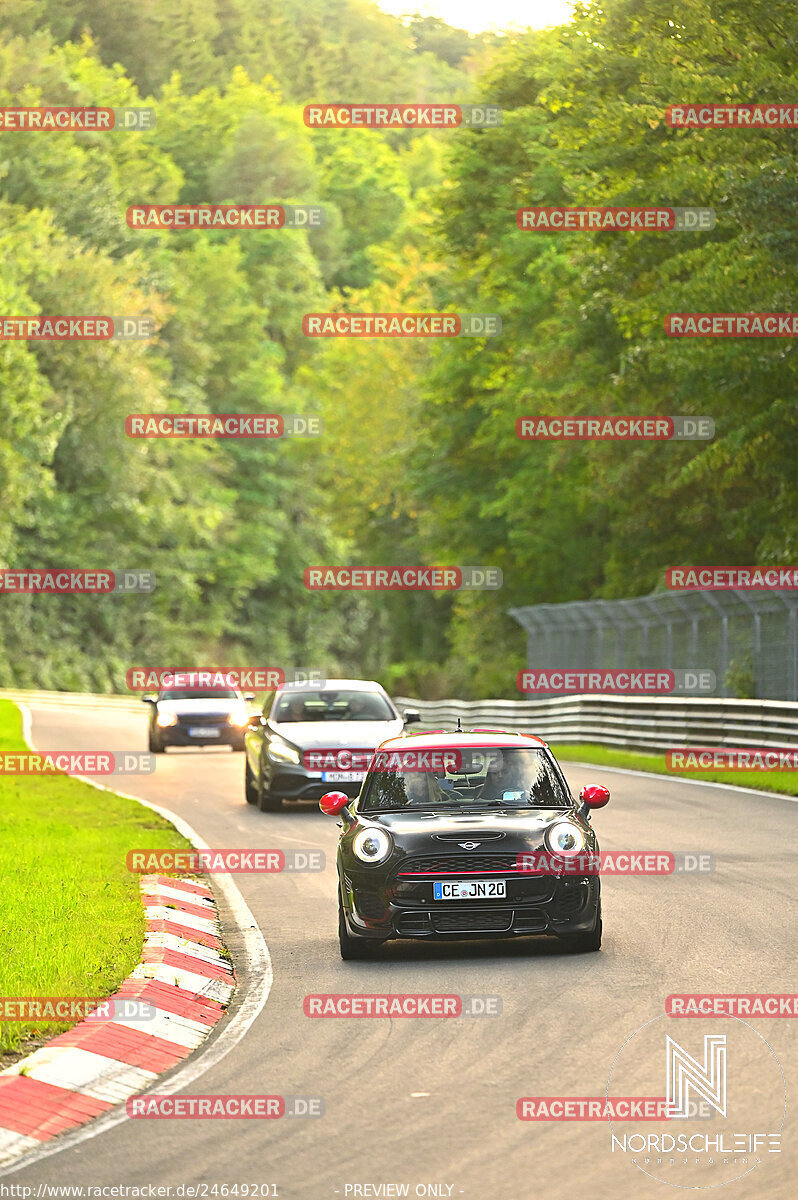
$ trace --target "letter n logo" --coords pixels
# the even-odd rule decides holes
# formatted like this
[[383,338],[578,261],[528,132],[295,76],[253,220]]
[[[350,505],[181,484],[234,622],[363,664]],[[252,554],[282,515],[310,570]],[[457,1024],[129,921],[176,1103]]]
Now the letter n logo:
[[688,1093],[691,1088],[695,1094],[709,1102],[722,1116],[726,1118],[726,1035],[704,1035],[704,1060],[703,1065],[686,1052],[675,1040],[666,1035],[667,1085],[667,1114],[669,1118],[686,1118],[690,1115]]

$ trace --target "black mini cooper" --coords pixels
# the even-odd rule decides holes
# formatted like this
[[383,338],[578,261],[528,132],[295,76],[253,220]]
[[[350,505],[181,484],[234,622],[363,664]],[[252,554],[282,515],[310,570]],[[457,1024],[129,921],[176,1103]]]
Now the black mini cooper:
[[442,731],[389,739],[375,751],[359,796],[353,802],[342,792],[328,792],[319,803],[324,814],[342,816],[342,831],[337,852],[340,948],[343,959],[367,958],[384,941],[395,938],[436,939],[554,935],[575,950],[594,951],[600,949],[602,930],[597,838],[590,824],[590,811],[609,802],[609,790],[599,785],[582,788],[577,805],[559,766],[545,742],[536,737],[491,730],[450,733]]

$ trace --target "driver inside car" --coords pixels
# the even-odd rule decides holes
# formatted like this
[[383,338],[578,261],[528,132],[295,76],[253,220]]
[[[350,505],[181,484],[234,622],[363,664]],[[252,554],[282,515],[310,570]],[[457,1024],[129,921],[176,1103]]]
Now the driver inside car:
[[510,752],[504,755],[500,763],[489,765],[484,796],[509,803],[532,804],[543,806],[560,805],[562,801],[562,792],[541,758],[535,765],[535,774],[530,775],[528,766],[523,759]]
[[282,721],[299,722],[304,720],[304,702],[302,698],[295,696],[283,701],[281,708],[279,719]]
[[375,710],[374,705],[367,696],[355,692],[350,698],[348,704],[348,718],[351,720],[359,720],[366,721],[380,719]]
[[528,803],[530,799],[531,787],[524,764],[512,755],[504,755],[500,761],[489,763],[483,795],[487,798],[509,802]]
[[440,778],[433,773],[421,771],[404,772],[401,778],[407,805],[425,807],[449,804],[456,799],[450,786],[444,786],[450,783],[444,776]]

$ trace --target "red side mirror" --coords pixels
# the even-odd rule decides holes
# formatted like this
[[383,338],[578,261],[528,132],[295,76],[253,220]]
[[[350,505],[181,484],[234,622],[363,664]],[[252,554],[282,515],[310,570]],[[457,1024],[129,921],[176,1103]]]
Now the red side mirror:
[[321,810],[325,815],[332,816],[337,815],[349,801],[349,797],[345,793],[338,791],[332,791],[324,795],[319,802],[319,806]]
[[579,796],[580,800],[590,809],[603,807],[610,801],[610,794],[609,789],[602,785],[587,785],[581,789]]

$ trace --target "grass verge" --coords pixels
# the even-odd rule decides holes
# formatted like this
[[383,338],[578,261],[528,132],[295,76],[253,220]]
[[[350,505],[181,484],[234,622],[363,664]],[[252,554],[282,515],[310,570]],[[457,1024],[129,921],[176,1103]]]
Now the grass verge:
[[599,766],[640,770],[686,780],[697,779],[755,789],[765,792],[776,792],[798,796],[798,772],[786,770],[778,771],[675,771],[667,769],[665,755],[626,751],[592,744],[559,744],[551,747],[558,760],[589,763]]
[[[0,927],[0,997],[110,996],[140,960],[145,924],[138,877],[126,869],[126,851],[136,848],[188,848],[188,842],[165,820],[140,804],[66,776],[0,776],[0,892],[3,917]],[[55,1035],[71,1023],[0,1023],[0,1053],[19,1051],[22,1041]],[[11,701],[0,700],[0,751],[24,751],[21,714]]]

